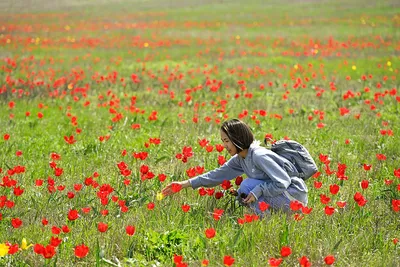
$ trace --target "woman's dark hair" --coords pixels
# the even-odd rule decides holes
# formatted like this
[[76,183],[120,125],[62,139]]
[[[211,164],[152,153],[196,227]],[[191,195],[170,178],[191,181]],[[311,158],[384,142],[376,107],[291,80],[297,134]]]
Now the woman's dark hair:
[[228,137],[233,144],[236,148],[238,153],[245,149],[248,149],[253,141],[254,141],[254,136],[249,126],[240,120],[236,119],[233,119],[226,121],[222,124],[221,129]]

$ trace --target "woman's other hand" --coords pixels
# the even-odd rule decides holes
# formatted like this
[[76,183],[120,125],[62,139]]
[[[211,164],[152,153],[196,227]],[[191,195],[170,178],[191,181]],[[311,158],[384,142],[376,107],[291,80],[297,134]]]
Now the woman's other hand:
[[249,193],[245,199],[243,199],[243,202],[247,204],[251,203],[256,201],[256,199],[252,193]]

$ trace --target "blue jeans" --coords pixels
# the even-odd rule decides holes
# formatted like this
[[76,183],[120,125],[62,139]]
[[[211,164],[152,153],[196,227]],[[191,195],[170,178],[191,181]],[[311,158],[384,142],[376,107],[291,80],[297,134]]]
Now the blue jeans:
[[[285,213],[290,214],[291,213],[290,204],[291,200],[283,193],[279,194],[279,195],[272,197],[261,196],[258,200],[248,205],[257,215],[262,213],[259,208],[259,202],[264,202],[269,204],[269,208],[266,213],[269,213],[271,209],[273,211],[281,211]],[[241,194],[248,195],[252,189],[261,184],[265,182],[264,180],[255,179],[251,178],[247,178],[242,181],[238,190],[238,197],[239,203],[243,204]],[[294,189],[288,188],[287,190],[289,194]]]

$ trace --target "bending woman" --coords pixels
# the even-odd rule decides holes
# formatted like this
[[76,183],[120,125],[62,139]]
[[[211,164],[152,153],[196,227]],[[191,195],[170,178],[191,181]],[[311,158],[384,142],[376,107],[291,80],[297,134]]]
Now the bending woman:
[[201,187],[213,187],[219,185],[225,180],[231,180],[245,173],[247,178],[242,181],[238,190],[238,199],[240,203],[250,206],[256,213],[260,213],[259,202],[266,202],[273,211],[290,212],[290,201],[296,200],[306,206],[308,201],[307,196],[308,191],[305,183],[300,177],[290,177],[287,172],[292,173],[296,173],[296,168],[291,162],[268,149],[260,146],[254,140],[254,136],[248,125],[237,119],[233,119],[223,123],[220,130],[221,139],[225,148],[232,157],[224,164],[218,168],[185,181],[169,183],[161,192],[165,196],[173,195],[172,184],[179,184],[184,188],[191,187],[194,189]]

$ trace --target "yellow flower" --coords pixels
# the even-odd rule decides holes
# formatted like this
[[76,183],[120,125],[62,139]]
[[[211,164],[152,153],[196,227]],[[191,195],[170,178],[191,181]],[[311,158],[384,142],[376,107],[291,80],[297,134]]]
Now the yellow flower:
[[26,238],[23,238],[21,244],[21,249],[25,250],[31,247],[32,246],[33,246],[32,244],[28,245],[27,242]]
[[156,198],[159,202],[160,201],[164,198],[164,195],[161,193],[157,193]]
[[354,64],[352,67],[353,70],[356,70],[357,68]]
[[9,248],[8,246],[2,243],[1,245],[0,243],[0,257],[3,257],[8,254]]

